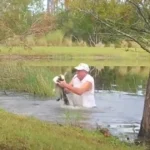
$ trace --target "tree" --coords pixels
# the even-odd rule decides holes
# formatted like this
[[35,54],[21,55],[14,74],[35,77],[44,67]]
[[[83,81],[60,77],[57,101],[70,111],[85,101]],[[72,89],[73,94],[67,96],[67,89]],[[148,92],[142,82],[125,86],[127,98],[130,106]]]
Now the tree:
[[112,30],[111,34],[110,31],[108,27],[100,24],[94,17],[89,14],[85,15],[80,12],[75,11],[71,11],[74,10],[70,7],[68,7],[68,9],[63,11],[60,13],[58,13],[57,20],[58,24],[58,28],[60,28],[65,32],[67,36],[72,36],[73,41],[78,41],[82,40],[86,42],[88,45],[92,46],[96,46],[96,44],[103,43],[107,44],[112,43],[114,43],[116,39],[116,36],[114,36],[114,32]]
[[70,2],[70,0],[63,0],[65,1],[59,0],[47,0],[47,13],[51,13],[52,14],[56,13],[59,8],[62,9],[68,9],[68,6]]
[[[120,37],[124,37],[133,41],[134,41],[140,45],[142,49],[150,53],[150,1],[148,0],[127,0],[123,1],[117,0],[96,0],[92,1],[86,0],[74,0],[74,2],[72,2],[70,6],[74,11],[78,11],[82,13],[87,16],[91,15],[99,24],[108,27],[109,31],[115,33],[120,39]],[[148,78],[144,107],[143,114],[140,131],[138,137],[143,139],[146,140],[150,140],[150,73],[149,76],[149,80]]]
[[22,34],[27,31],[35,20],[36,19],[34,19],[37,14],[43,10],[42,4],[42,0],[21,0],[23,1],[17,0],[1,0],[0,11],[0,41],[4,39],[14,35],[15,34]]
[[137,0],[128,0],[124,1],[114,0],[109,1],[105,0],[98,0],[94,1],[84,0],[78,1],[80,0],[74,0],[76,1],[72,2],[70,6],[72,10],[78,11],[84,14],[85,15],[91,15],[96,22],[99,22],[99,26],[100,25],[106,26],[109,30],[110,34],[111,32],[115,32],[119,38],[123,36],[132,40],[139,44],[142,48],[148,52],[150,52],[150,16],[149,18],[150,14],[149,6],[150,8],[150,3],[149,1]]
[[149,75],[149,79],[148,79],[146,92],[145,101],[143,113],[143,118],[142,118],[140,131],[138,136],[141,140],[145,140],[149,142],[150,138],[150,72]]

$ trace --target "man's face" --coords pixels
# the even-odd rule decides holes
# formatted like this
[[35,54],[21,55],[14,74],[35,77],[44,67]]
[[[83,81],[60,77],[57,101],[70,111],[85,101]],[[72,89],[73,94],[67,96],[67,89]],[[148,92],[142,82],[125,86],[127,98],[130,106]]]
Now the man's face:
[[83,70],[77,70],[76,73],[78,78],[81,80],[86,76],[87,72]]

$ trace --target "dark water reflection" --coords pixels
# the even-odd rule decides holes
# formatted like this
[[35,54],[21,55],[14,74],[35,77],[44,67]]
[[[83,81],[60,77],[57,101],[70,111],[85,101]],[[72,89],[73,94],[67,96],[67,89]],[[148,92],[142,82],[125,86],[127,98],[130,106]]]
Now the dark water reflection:
[[131,66],[123,67],[113,67],[105,66],[105,67],[98,69],[97,68],[92,70],[91,73],[93,77],[94,75],[95,81],[96,89],[101,90],[114,90],[131,92],[135,92],[135,93],[140,90],[143,90],[143,94],[146,86],[146,82],[147,82],[149,68],[137,67],[129,67]]
[[112,67],[108,66],[103,66],[97,67],[91,66],[90,74],[94,77],[95,81],[95,86],[96,90],[115,90],[120,91],[133,92],[138,94],[141,95],[145,94],[145,90],[147,82],[149,71],[149,67],[139,66],[140,67],[125,66],[119,67],[121,66],[116,66]]

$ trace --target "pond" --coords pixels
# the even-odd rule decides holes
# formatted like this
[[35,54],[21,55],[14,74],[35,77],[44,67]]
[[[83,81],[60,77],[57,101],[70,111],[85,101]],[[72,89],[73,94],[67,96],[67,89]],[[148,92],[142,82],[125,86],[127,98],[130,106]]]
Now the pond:
[[97,106],[96,108],[88,109],[69,106],[64,106],[61,102],[57,102],[55,99],[41,98],[29,95],[29,94],[22,93],[6,92],[7,93],[1,92],[0,95],[0,107],[8,111],[13,113],[18,114],[29,116],[33,116],[41,120],[43,120],[58,123],[63,123],[81,125],[87,128],[96,128],[99,126],[109,129],[112,135],[116,136],[125,141],[129,140],[132,142],[136,138],[139,131],[141,118],[142,118],[142,113],[144,101],[144,96],[139,95],[132,93],[121,92],[115,91],[96,91],[95,95],[96,99]]
[[[149,69],[148,67],[133,67],[129,66],[121,67],[111,67],[107,66],[95,67],[91,66],[91,74],[95,79],[96,88],[95,91],[95,95],[97,107],[92,109],[88,109],[62,105],[62,103],[56,101],[56,97],[41,97],[36,95],[32,95],[27,93],[10,92],[9,90],[3,91],[0,92],[0,107],[8,111],[16,114],[20,114],[29,116],[33,116],[39,119],[57,123],[68,123],[81,125],[87,128],[97,128],[98,126],[110,129],[111,134],[118,137],[122,140],[133,142],[136,138],[140,128],[140,124],[142,117],[143,108],[146,83]],[[69,68],[67,67],[57,67],[45,67],[43,68],[63,73]],[[36,67],[36,71],[40,68]],[[72,77],[68,76],[68,80]],[[68,69],[72,71],[72,68]],[[43,75],[46,75],[45,71]]]

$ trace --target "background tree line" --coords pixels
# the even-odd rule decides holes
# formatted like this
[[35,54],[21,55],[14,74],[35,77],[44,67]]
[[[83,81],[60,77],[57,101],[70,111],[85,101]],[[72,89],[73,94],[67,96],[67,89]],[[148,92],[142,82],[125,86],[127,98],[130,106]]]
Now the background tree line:
[[[61,45],[70,46],[78,45],[81,46],[105,46],[103,45],[109,46],[113,44],[117,47],[122,41],[122,45],[125,45],[132,48],[132,43],[133,39],[128,40],[128,38],[117,32],[107,25],[105,24],[106,22],[114,25],[112,27],[117,27],[122,30],[122,29],[126,32],[130,31],[130,27],[133,27],[132,33],[135,33],[138,27],[144,27],[143,23],[138,20],[138,16],[134,9],[129,5],[126,4],[127,2],[118,1],[114,0],[109,1],[103,0],[91,1],[85,0],[77,1],[79,0],[73,1],[65,0],[64,2],[56,0],[47,0],[47,8],[45,8],[42,0],[24,0],[20,2],[19,0],[12,0],[10,1],[6,0],[2,0],[0,12],[1,13],[0,26],[0,40],[2,44],[6,40],[7,42],[10,37],[14,39],[14,41],[19,41],[10,43],[10,44],[15,45],[20,44],[20,40],[27,43],[30,46],[34,46],[38,44],[41,46]],[[101,15],[101,20],[96,18]],[[140,31],[145,34],[145,31]],[[105,20],[105,23],[101,21]],[[124,39],[126,41],[123,44]],[[17,39],[19,35],[19,40]]]

